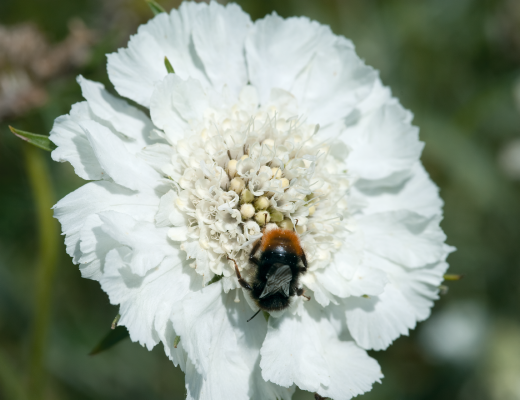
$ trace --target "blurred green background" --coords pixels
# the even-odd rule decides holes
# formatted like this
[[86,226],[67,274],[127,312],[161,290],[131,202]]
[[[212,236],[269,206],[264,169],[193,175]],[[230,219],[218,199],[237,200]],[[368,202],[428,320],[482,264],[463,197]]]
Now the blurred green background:
[[[436,399],[489,400],[520,400],[520,0],[237,0],[255,20],[274,10],[282,16],[304,15],[330,25],[334,32],[352,39],[360,56],[380,71],[382,79],[407,108],[412,110],[426,145],[422,159],[433,180],[440,186],[445,205],[444,227],[449,243],[459,249],[449,257],[452,272],[466,275],[462,281],[448,283],[449,291],[436,304],[431,319],[421,325],[408,337],[399,338],[386,352],[371,352],[380,363],[386,378],[362,399],[371,400],[432,400]],[[49,133],[55,117],[69,112],[70,105],[82,99],[74,77],[80,73],[113,89],[107,78],[105,54],[124,46],[139,24],[153,16],[143,0],[1,0],[0,9],[0,399],[37,399],[182,399],[185,395],[183,373],[167,359],[160,344],[151,353],[128,340],[97,356],[88,356],[90,350],[106,333],[117,310],[95,282],[83,279],[64,250],[57,222],[50,219],[47,206],[83,184],[69,164],[52,163],[48,153],[26,145],[9,132],[8,125],[38,133]],[[179,1],[161,1],[166,10],[179,5]],[[311,394],[297,392],[295,400],[312,399]],[[45,232],[41,241],[38,233],[43,225]]]

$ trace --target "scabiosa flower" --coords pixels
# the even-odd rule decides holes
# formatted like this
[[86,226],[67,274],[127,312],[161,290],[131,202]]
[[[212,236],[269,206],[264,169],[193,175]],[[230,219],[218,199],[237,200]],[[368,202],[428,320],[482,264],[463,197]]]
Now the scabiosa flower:
[[[290,399],[296,386],[336,400],[347,399],[365,392],[383,377],[379,366],[364,350],[381,350],[428,316],[447,265],[445,261],[450,250],[440,227],[442,200],[419,160],[423,146],[410,115],[381,83],[376,71],[362,63],[349,40],[333,34],[330,28],[304,18],[282,19],[275,13],[255,22],[236,5],[185,3],[169,14],[161,13],[141,28],[125,48],[108,56],[108,74],[118,93],[149,109],[149,114],[108,93],[101,84],[78,77],[85,101],[74,105],[70,113],[57,119],[50,138],[58,147],[52,154],[54,161],[70,161],[79,177],[92,181],[64,198],[55,207],[55,214],[62,224],[67,250],[86,278],[98,280],[112,303],[120,306],[120,324],[127,327],[131,338],[150,349],[162,341],[167,356],[185,372],[188,399]],[[247,321],[259,308],[238,282],[233,262],[247,281],[256,267],[247,261],[254,243],[268,230],[278,227],[296,230],[309,265],[300,282],[310,299],[293,295],[289,308]]]

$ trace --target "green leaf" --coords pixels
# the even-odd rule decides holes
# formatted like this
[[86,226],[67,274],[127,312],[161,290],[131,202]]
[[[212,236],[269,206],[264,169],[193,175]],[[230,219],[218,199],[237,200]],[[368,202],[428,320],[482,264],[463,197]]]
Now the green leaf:
[[168,73],[175,73],[173,68],[170,62],[166,56],[165,55],[164,62],[165,66]]
[[146,0],[147,3],[150,8],[154,14],[155,15],[157,15],[161,13],[166,12],[164,8],[154,1],[152,0]]
[[126,328],[122,326],[117,326],[106,335],[92,350],[88,355],[95,355],[112,347],[121,341],[129,337],[129,334]]
[[216,282],[217,282],[223,278],[223,275],[216,275],[208,282],[207,286],[208,286]]
[[12,133],[21,139],[35,146],[47,151],[52,151],[57,147],[50,141],[49,136],[45,135],[36,134],[16,129],[10,125],[9,128]]

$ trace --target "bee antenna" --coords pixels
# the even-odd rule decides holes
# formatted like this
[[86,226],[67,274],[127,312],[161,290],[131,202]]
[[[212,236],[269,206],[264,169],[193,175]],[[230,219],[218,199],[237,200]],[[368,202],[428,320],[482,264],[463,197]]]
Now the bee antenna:
[[246,321],[249,322],[257,315],[258,315],[261,310],[260,308],[251,318]]

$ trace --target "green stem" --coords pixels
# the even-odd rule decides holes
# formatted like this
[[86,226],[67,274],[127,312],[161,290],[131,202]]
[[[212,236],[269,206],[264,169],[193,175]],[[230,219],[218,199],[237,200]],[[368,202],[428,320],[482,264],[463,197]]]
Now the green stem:
[[13,363],[5,352],[0,347],[0,396],[4,395],[6,399],[19,400],[27,400],[24,384],[20,374],[15,369]]
[[44,363],[51,308],[53,278],[57,264],[59,231],[57,223],[53,218],[52,207],[54,203],[53,192],[49,172],[44,155],[40,150],[32,146],[24,145],[23,150],[29,181],[34,197],[36,209],[39,243],[39,260],[35,276],[35,299],[29,358],[29,399],[34,400],[44,398]]

